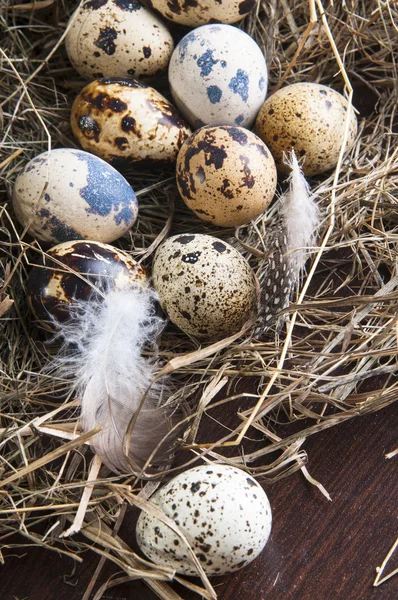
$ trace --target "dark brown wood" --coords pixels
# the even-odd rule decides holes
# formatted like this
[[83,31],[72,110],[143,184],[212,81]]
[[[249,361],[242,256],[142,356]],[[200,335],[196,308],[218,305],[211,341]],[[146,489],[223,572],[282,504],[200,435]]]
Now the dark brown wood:
[[[234,575],[213,580],[221,600],[398,600],[398,575],[376,589],[372,587],[376,566],[380,564],[398,535],[398,457],[389,461],[385,459],[385,453],[397,448],[398,406],[394,405],[377,414],[353,420],[316,436],[305,444],[310,457],[309,469],[312,475],[325,485],[333,500],[329,502],[299,474],[266,487],[273,510],[274,522],[271,538],[262,555],[247,568]],[[4,551],[6,563],[0,570],[0,599],[6,600],[80,600],[98,563],[98,556],[88,552],[82,565],[77,565],[75,572],[73,561],[39,549],[15,550],[11,548]],[[155,600],[156,596],[141,582],[136,581],[105,592],[105,600]],[[122,531],[127,543],[134,537],[132,523]],[[179,590],[185,600],[197,600],[198,596]],[[101,584],[112,571],[108,566],[101,575]],[[398,567],[398,556],[390,564]]]

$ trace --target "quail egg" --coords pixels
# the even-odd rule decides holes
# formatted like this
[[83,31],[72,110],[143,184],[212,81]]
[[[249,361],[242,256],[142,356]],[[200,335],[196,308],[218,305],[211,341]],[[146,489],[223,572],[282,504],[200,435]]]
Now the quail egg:
[[[271,508],[266,494],[257,482],[244,471],[227,465],[210,464],[192,468],[176,476],[150,498],[150,502],[158,506],[166,516],[172,519],[183,533],[207,575],[219,575],[238,570],[253,561],[264,548],[270,535],[272,520]],[[142,512],[139,517],[136,528],[137,542],[142,552],[157,564],[162,564],[175,569],[179,573],[190,575],[197,575],[197,571],[189,555],[187,547],[177,534],[155,516]]]
[[276,191],[277,175],[274,160],[266,145],[253,133],[243,128],[234,126],[206,126],[195,132],[184,144],[179,153],[177,163],[177,182],[180,193],[185,203],[202,219],[223,227],[238,226],[248,222],[263,213],[272,200]]
[[233,23],[241,19],[254,9],[259,0],[216,0],[201,0],[200,2],[181,0],[151,0],[147,0],[148,5],[169,20],[185,26],[193,27],[197,27],[205,24],[218,22],[223,23]]
[[205,25],[189,33],[180,41],[172,55],[169,68],[169,80],[174,101],[187,120],[197,129],[205,124],[251,126],[266,97],[268,76],[265,58],[260,48],[251,37],[239,29],[228,25]]
[[70,305],[76,300],[85,300],[89,298],[95,289],[104,290],[111,288],[121,289],[128,284],[135,283],[145,286],[147,279],[145,269],[140,265],[128,254],[112,246],[93,241],[77,241],[64,242],[52,248],[48,251],[41,264],[33,267],[30,273],[28,283],[28,298],[31,309],[35,316],[44,326],[49,327],[54,321],[61,322],[68,318]]
[[119,78],[107,78],[94,81],[87,85],[80,93],[73,104],[71,116],[72,131],[84,149],[98,155],[115,166],[120,167],[127,164],[143,166],[162,166],[175,162],[179,148],[191,132],[173,105],[154,89],[135,80]]
[[142,78],[155,76],[167,68],[174,45],[171,34],[160,19],[136,0],[88,0],[72,15],[66,39],[66,49],[70,60],[75,69],[85,78],[92,79],[109,76]]
[[126,233],[132,226],[138,214],[138,205],[136,197],[131,187],[121,174],[101,159],[81,150],[66,148],[43,153],[28,162],[16,179],[13,192],[13,207],[17,218],[31,236],[46,242],[58,243],[69,240],[84,239],[93,239],[103,242],[112,242]]
[[257,304],[256,286],[253,272],[244,257],[234,248],[225,242],[214,237],[202,234],[184,234],[171,237],[159,247],[155,255],[152,272],[153,284],[157,292],[162,306],[173,323],[185,332],[200,339],[213,340],[237,333],[254,314]]
[[344,135],[347,112],[350,110],[348,140],[346,148],[347,153],[353,146],[357,131],[357,120],[353,110],[343,96],[331,88],[320,84],[312,83],[297,83],[282,88],[268,98],[261,109],[258,115],[255,128],[256,133],[265,142],[272,152],[278,168],[281,172],[287,173],[291,170],[283,162],[284,158],[293,148],[298,158],[302,158],[302,166],[304,174],[308,176],[315,175],[334,168],[337,163]]

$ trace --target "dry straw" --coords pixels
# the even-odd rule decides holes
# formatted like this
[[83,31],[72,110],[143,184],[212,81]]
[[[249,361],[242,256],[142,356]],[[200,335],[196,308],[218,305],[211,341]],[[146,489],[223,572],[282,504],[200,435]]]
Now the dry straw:
[[[161,373],[172,373],[179,399],[190,402],[194,409],[178,464],[187,465],[199,460],[221,460],[246,469],[261,480],[277,480],[299,469],[327,494],[308,472],[303,444],[308,436],[356,417],[384,408],[397,399],[398,281],[397,257],[398,231],[397,59],[398,13],[396,2],[378,0],[262,0],[255,13],[241,24],[267,53],[271,91],[284,83],[309,81],[327,84],[345,94],[359,111],[359,133],[349,156],[341,156],[336,172],[310,180],[311,188],[319,194],[323,218],[318,247],[314,252],[282,331],[271,333],[262,343],[252,338],[250,328],[210,347],[202,347],[170,326],[160,342]],[[2,0],[0,14],[1,55],[0,102],[5,114],[0,163],[2,201],[0,211],[1,284],[0,291],[1,345],[0,467],[0,540],[4,549],[17,531],[19,544],[46,546],[82,561],[82,552],[90,547],[102,557],[85,598],[91,594],[106,558],[126,574],[109,579],[97,592],[95,599],[120,582],[142,577],[160,598],[177,600],[182,598],[165,582],[173,578],[173,570],[153,565],[137,556],[117,534],[129,505],[154,511],[147,499],[160,481],[112,477],[93,459],[88,446],[92,432],[82,435],[78,428],[77,400],[71,397],[69,382],[44,369],[57,349],[28,315],[25,290],[29,266],[42,252],[39,242],[28,239],[15,220],[8,200],[17,172],[26,161],[49,147],[74,147],[68,116],[73,98],[83,84],[68,62],[62,43],[71,3],[60,0],[22,2]],[[272,210],[251,225],[234,230],[217,230],[197,221],[178,198],[172,172],[130,172],[127,176],[140,198],[140,217],[135,227],[118,244],[149,267],[155,248],[171,232],[209,232],[232,242],[249,259],[260,281],[267,252],[264,242]],[[216,598],[214,590],[201,571],[203,588],[179,579],[186,587],[197,591],[205,598]],[[155,84],[167,94],[165,80]],[[68,535],[81,527],[81,537]],[[212,438],[206,433],[211,422]]]

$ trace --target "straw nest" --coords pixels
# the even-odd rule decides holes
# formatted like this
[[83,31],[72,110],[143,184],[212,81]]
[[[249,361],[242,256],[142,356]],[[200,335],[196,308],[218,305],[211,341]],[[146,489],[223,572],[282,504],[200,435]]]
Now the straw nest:
[[[256,341],[247,331],[209,347],[201,346],[169,325],[159,346],[159,360],[176,384],[176,396],[194,407],[178,462],[184,466],[205,456],[209,460],[223,460],[244,468],[264,482],[281,478],[299,469],[314,483],[306,466],[305,439],[314,433],[387,406],[397,399],[398,230],[397,61],[397,7],[393,1],[261,0],[256,12],[239,25],[263,47],[269,64],[271,91],[286,83],[305,81],[324,83],[345,94],[359,112],[359,130],[355,145],[333,173],[310,180],[311,189],[317,193],[323,216],[319,239],[281,332],[271,331],[264,342]],[[22,2],[3,0],[1,14],[1,63],[0,100],[4,113],[0,166],[2,180],[0,313],[1,321],[0,533],[3,544],[18,530],[20,545],[43,545],[79,559],[88,546],[115,563],[130,578],[142,577],[161,598],[181,598],[165,582],[173,577],[170,569],[154,566],[135,555],[117,534],[128,504],[141,507],[160,479],[119,478],[99,470],[89,450],[88,439],[78,429],[78,399],[71,398],[69,382],[44,369],[57,349],[33,321],[27,310],[25,287],[30,264],[42,251],[39,242],[28,239],[14,219],[9,200],[15,176],[26,161],[49,147],[75,147],[69,124],[71,102],[84,84],[70,66],[62,43],[72,3],[53,0]],[[156,246],[171,232],[208,232],[232,242],[249,259],[260,280],[265,259],[262,242],[272,211],[240,230],[215,230],[198,221],[179,200],[172,172],[126,174],[140,199],[140,218],[131,232],[117,243],[149,267]],[[217,597],[202,571],[201,595],[206,598]],[[61,537],[72,523],[75,530],[82,527],[80,536]],[[159,80],[154,86],[167,93],[167,81]],[[94,488],[84,488],[88,479],[98,478]],[[250,451],[244,449],[250,437]]]

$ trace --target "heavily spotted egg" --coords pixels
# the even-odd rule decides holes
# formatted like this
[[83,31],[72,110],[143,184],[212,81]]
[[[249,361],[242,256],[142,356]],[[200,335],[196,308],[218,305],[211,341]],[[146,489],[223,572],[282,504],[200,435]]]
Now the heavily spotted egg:
[[121,174],[101,159],[81,150],[66,148],[43,153],[28,162],[16,180],[13,193],[13,205],[16,216],[22,225],[28,228],[28,233],[41,241],[57,243],[69,240],[84,239],[93,239],[103,242],[112,242],[126,233],[135,222],[138,212],[137,199],[131,187]]
[[190,123],[196,128],[206,124],[251,126],[266,97],[268,76],[265,58],[260,48],[250,36],[237,28],[227,25],[205,25],[187,34],[176,47],[171,59],[169,69],[169,80],[174,100],[177,106]]
[[[173,520],[184,535],[200,562],[207,575],[220,575],[238,570],[253,561],[264,548],[270,535],[272,520],[271,508],[266,494],[257,482],[244,471],[227,465],[209,464],[189,469],[175,477],[150,498],[150,502],[158,506],[165,515]],[[157,564],[168,565],[178,572],[188,575],[197,575],[197,571],[189,555],[187,547],[180,537],[158,518],[142,511],[137,523],[136,532],[138,545],[144,554]]]
[[173,105],[154,89],[144,84],[131,79],[115,78],[107,78],[94,81],[86,86],[80,93],[73,104],[71,116],[72,131],[84,149],[98,155],[115,166],[120,167],[130,164],[141,166],[162,166],[175,162],[179,149],[191,132]]
[[71,241],[57,245],[49,250],[40,265],[35,266],[30,273],[28,283],[28,298],[31,309],[37,319],[46,327],[50,326],[54,319],[59,322],[65,321],[69,315],[69,307],[76,300],[87,300],[95,290],[105,290],[110,288],[121,289],[129,284],[145,285],[147,280],[145,269],[140,265],[128,254],[112,246],[93,241]]
[[253,133],[243,128],[234,126],[206,126],[195,132],[184,144],[179,153],[177,163],[177,182],[180,193],[186,205],[202,219],[221,226],[239,226],[252,220],[263,213],[272,200],[276,191],[277,175],[274,160],[266,145]]
[[216,0],[201,0],[200,2],[183,0],[147,0],[148,5],[169,20],[185,26],[193,27],[197,27],[205,24],[218,22],[223,23],[233,23],[241,19],[254,9],[259,0]]
[[198,338],[212,340],[237,333],[254,314],[257,306],[256,286],[253,273],[248,263],[237,250],[225,242],[214,237],[202,234],[184,234],[174,236],[166,240],[158,249],[155,256],[152,273],[154,287],[158,293],[161,305],[167,313],[172,322],[185,332]]
[[112,76],[142,78],[155,76],[167,68],[174,45],[171,34],[160,19],[136,0],[88,0],[72,15],[66,39],[66,49],[70,60],[75,69],[85,78],[90,79]]
[[334,168],[337,164],[344,135],[348,111],[350,111],[348,137],[346,152],[350,151],[354,143],[357,131],[357,120],[353,110],[343,96],[331,88],[320,84],[303,82],[289,85],[279,90],[268,98],[258,114],[255,130],[258,136],[262,138],[272,152],[278,168],[281,172],[290,173],[290,168],[283,162],[285,157],[293,148],[298,158],[302,159],[302,166],[304,174],[308,176],[315,175]]

